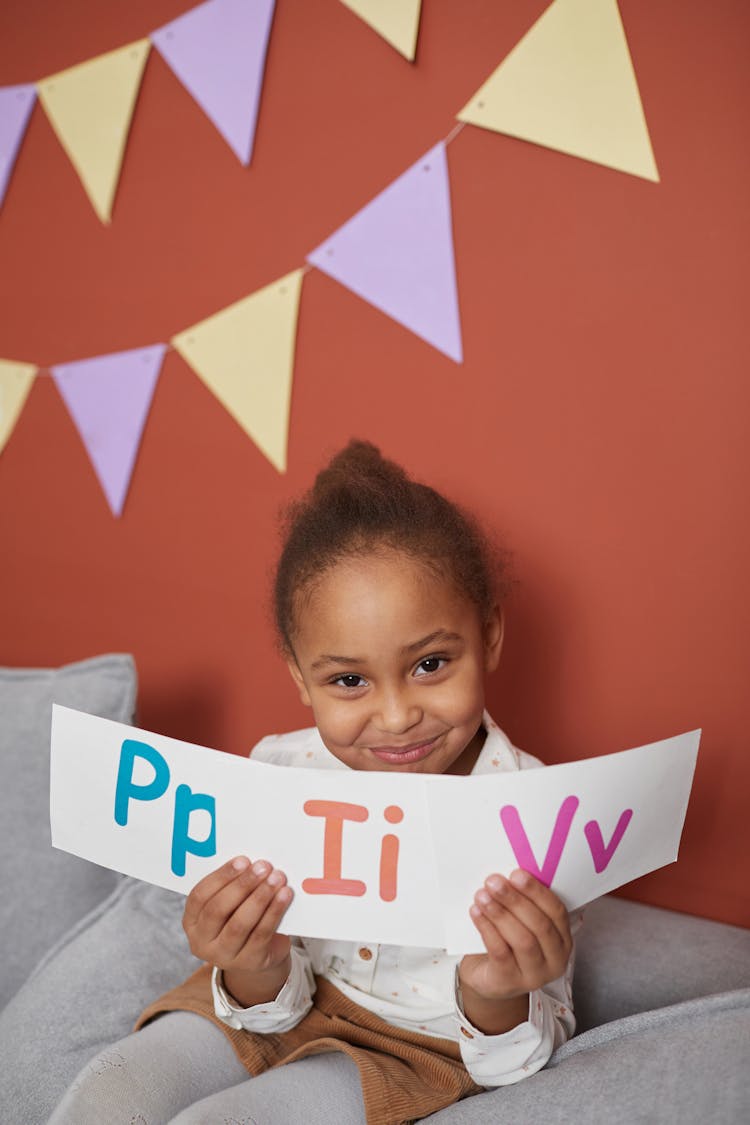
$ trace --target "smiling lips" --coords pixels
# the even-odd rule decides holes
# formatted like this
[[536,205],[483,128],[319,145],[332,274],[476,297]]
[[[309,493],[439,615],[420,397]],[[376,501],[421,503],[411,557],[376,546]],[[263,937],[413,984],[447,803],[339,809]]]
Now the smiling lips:
[[399,748],[391,746],[375,747],[369,747],[372,754],[380,760],[392,764],[409,764],[423,760],[431,753],[439,736],[435,736],[429,740]]

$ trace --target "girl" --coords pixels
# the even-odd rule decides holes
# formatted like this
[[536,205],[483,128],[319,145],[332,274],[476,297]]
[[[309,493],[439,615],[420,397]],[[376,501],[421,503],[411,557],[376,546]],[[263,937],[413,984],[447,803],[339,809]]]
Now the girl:
[[[487,952],[458,958],[439,950],[292,938],[279,931],[294,892],[272,861],[239,856],[199,882],[186,900],[183,923],[191,949],[207,965],[141,1015],[137,1032],[89,1064],[60,1104],[49,1125],[248,1123],[263,1125],[334,1122],[391,1125],[422,1117],[482,1088],[513,1083],[538,1070],[575,1029],[571,1006],[572,940],[567,912],[555,894],[522,870],[505,877],[490,872],[469,909]],[[502,643],[498,566],[475,523],[437,492],[412,480],[370,444],[352,441],[318,476],[310,493],[290,509],[275,585],[275,615],[283,653],[303,702],[311,707],[317,728],[262,740],[252,753],[257,759],[282,765],[461,775],[538,767],[539,761],[514,749],[484,710],[484,680],[497,667]]]

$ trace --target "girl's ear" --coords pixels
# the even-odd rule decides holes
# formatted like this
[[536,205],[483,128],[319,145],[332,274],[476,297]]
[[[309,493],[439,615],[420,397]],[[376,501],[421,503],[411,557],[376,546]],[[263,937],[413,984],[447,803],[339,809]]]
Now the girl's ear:
[[503,645],[505,624],[504,614],[499,607],[495,605],[486,621],[484,628],[485,654],[485,669],[487,673],[494,672],[498,665]]
[[287,666],[299,692],[302,703],[307,706],[311,706],[311,699],[300,670],[295,658],[291,656],[287,658]]

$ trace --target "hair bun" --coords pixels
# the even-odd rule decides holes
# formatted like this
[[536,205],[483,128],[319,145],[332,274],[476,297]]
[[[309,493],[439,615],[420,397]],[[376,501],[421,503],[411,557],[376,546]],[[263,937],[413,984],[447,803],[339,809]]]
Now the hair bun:
[[313,486],[312,494],[316,501],[330,496],[334,493],[360,492],[375,485],[381,486],[401,487],[408,478],[406,473],[399,465],[383,457],[378,447],[368,441],[353,439],[335,455],[327,466],[318,473]]

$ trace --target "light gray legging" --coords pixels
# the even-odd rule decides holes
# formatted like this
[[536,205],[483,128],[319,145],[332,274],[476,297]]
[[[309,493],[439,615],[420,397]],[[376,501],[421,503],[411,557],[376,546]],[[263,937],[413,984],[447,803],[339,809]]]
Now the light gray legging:
[[163,1016],[100,1053],[83,1068],[53,1112],[49,1125],[252,1125],[366,1125],[357,1066],[348,1057],[336,1051],[305,1059],[250,1078],[223,1033],[205,1018],[188,1012],[174,1012]]

